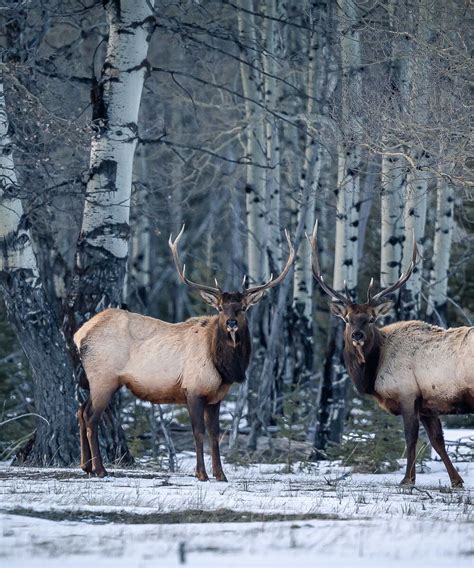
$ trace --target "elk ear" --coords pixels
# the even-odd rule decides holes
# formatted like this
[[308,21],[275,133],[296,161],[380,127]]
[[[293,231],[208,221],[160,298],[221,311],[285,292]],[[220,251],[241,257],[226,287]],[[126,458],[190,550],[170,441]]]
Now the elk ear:
[[386,315],[390,312],[393,306],[393,302],[392,301],[388,301],[374,307],[374,315],[375,319],[377,319]]
[[202,291],[199,292],[199,293],[201,297],[207,304],[211,306],[217,310],[219,310],[219,298],[210,293]]
[[254,293],[250,294],[244,298],[244,301],[247,309],[261,301],[265,294],[265,290],[261,290]]
[[346,306],[340,303],[336,303],[332,302],[329,304],[331,313],[337,317],[342,318],[345,322],[345,320],[347,313]]

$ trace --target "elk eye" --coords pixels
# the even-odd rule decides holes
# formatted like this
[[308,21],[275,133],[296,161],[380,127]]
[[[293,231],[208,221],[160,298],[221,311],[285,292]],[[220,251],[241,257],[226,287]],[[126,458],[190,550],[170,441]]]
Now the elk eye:
[[374,315],[373,317],[372,315],[369,319],[369,323],[374,323],[375,319]]
[[222,306],[218,306],[218,311],[221,312],[223,311],[223,307]]
[[245,307],[247,306],[242,306],[241,311],[244,312],[245,312],[247,308]]

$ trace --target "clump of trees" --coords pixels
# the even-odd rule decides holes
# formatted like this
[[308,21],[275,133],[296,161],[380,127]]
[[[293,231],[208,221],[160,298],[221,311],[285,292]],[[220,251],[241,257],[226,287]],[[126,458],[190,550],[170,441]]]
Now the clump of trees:
[[[204,311],[201,302],[177,284],[167,248],[167,235],[187,222],[186,264],[200,282],[216,274],[222,287],[237,290],[245,273],[250,284],[279,271],[285,256],[284,228],[289,228],[300,248],[292,276],[251,314],[253,357],[247,381],[227,402],[229,446],[255,450],[259,439],[288,430],[288,439],[311,444],[317,456],[326,455],[328,445],[339,444],[354,401],[342,361],[342,329],[329,315],[325,300],[313,285],[308,247],[303,236],[319,218],[322,272],[333,275],[334,288],[341,290],[345,281],[354,297],[373,275],[384,287],[396,281],[409,260],[413,234],[424,257],[407,289],[397,299],[393,318],[422,318],[440,325],[471,324],[474,291],[467,275],[472,271],[472,148],[469,133],[469,80],[473,72],[468,43],[473,12],[464,2],[438,0],[369,2],[364,0],[271,2],[252,0],[166,3],[157,1],[53,2],[9,5],[3,12],[0,106],[0,287],[11,328],[2,323],[2,391],[7,398],[0,421],[33,410],[40,418],[26,417],[24,438],[34,426],[36,434],[23,457],[29,464],[76,464],[78,447],[75,413],[81,394],[81,369],[71,338],[78,325],[108,305],[121,306],[173,322]],[[102,444],[109,459],[131,460],[120,423],[135,431],[151,410],[126,399],[114,403],[102,432]],[[20,373],[8,357],[18,351],[9,334],[13,328],[27,360]],[[11,405],[10,394],[18,389],[27,394]],[[168,422],[166,409],[157,432]]]

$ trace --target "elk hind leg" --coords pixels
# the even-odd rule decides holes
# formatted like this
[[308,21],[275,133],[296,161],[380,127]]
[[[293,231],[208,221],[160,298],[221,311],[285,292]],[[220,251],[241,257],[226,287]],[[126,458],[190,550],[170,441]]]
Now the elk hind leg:
[[211,449],[213,476],[219,481],[228,482],[223,470],[220,455],[219,441],[220,429],[219,420],[220,402],[213,405],[207,405],[204,410],[204,415],[206,428],[209,438]]
[[203,481],[208,481],[208,476],[205,467],[203,445],[204,447],[205,426],[204,415],[205,401],[203,397],[197,396],[188,396],[187,402],[188,410],[190,415],[196,450],[196,469],[195,474],[198,480]]
[[87,415],[88,408],[90,405],[90,399],[81,404],[77,413],[77,416],[79,421],[80,441],[81,457],[81,461],[80,466],[82,470],[88,474],[92,474],[92,464],[91,451],[89,443],[87,436],[87,429],[86,424],[85,415]]
[[441,458],[447,470],[451,483],[453,487],[463,487],[463,480],[452,463],[448,455],[446,450],[442,427],[440,419],[436,416],[420,417],[429,439],[432,446]]
[[419,429],[419,414],[413,402],[404,407],[402,406],[402,415],[405,434],[407,459],[406,472],[404,477],[400,484],[403,486],[411,486],[415,484],[416,476],[416,447],[418,439]]
[[99,477],[104,477],[108,474],[104,467],[100,451],[98,432],[100,420],[104,411],[109,404],[116,389],[109,391],[101,392],[99,397],[91,392],[90,404],[84,416],[86,423],[87,440],[88,440],[91,452],[92,472],[96,474]]

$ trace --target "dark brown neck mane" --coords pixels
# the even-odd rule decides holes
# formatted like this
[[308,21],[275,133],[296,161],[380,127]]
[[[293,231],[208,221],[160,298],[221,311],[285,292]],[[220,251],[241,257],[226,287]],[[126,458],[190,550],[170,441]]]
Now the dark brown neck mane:
[[363,348],[363,356],[366,362],[362,362],[356,347],[354,347],[350,338],[345,337],[344,359],[347,371],[353,382],[357,390],[361,394],[374,394],[374,388],[383,340],[383,335],[378,328],[374,327],[373,339],[371,344],[366,343]]
[[229,339],[227,331],[219,325],[218,316],[213,322],[213,329],[210,330],[211,334],[211,354],[213,362],[221,377],[223,382],[227,384],[238,383],[244,382],[246,377],[245,373],[250,361],[251,349],[251,341],[247,325],[243,331],[239,330],[236,336],[237,342],[235,348]]

